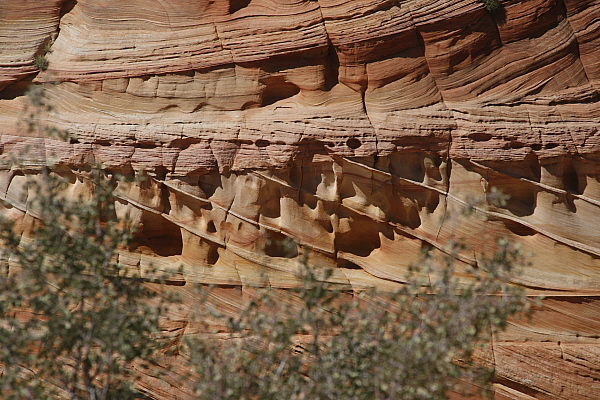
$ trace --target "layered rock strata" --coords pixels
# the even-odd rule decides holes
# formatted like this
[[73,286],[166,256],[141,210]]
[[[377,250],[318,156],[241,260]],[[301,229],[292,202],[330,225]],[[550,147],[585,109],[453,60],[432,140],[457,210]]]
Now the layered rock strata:
[[[282,289],[297,284],[294,272],[305,255],[316,265],[336,268],[333,279],[359,290],[374,285],[385,289],[401,283],[409,265],[417,260],[423,246],[447,253],[449,237],[463,238],[471,248],[459,256],[464,264],[475,264],[494,248],[494,237],[506,236],[533,257],[516,282],[527,287],[532,295],[547,295],[546,306],[531,322],[516,322],[492,344],[500,398],[593,398],[599,389],[600,281],[600,3],[596,0],[551,0],[507,1],[492,15],[478,1],[292,0],[156,0],[91,0],[69,1],[6,0],[0,6],[0,143],[4,157],[25,152],[27,159],[24,171],[1,170],[1,194],[12,206],[7,212],[27,225],[35,215],[22,195],[27,190],[26,175],[34,175],[42,162],[53,162],[56,172],[69,178],[73,197],[88,190],[83,171],[97,161],[110,171],[130,174],[143,170],[149,177],[145,182],[119,187],[119,213],[132,215],[138,226],[134,249],[120,253],[120,261],[134,269],[183,265],[182,292],[194,282],[221,284],[223,307],[241,303],[246,287],[265,282]],[[53,109],[44,120],[73,134],[69,142],[43,138],[23,128],[24,89],[32,82],[45,85]],[[142,382],[157,399],[182,395],[174,387],[148,379]],[[50,61],[46,72],[36,68],[36,56]],[[476,216],[465,218],[460,212],[474,203]],[[510,196],[504,205],[494,200],[499,191]],[[186,321],[185,311],[173,320]]]

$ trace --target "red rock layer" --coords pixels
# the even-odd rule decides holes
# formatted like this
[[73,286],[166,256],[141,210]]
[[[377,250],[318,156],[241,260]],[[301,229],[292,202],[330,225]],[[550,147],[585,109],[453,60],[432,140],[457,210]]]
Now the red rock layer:
[[[598,389],[598,336],[596,296],[600,295],[600,131],[600,1],[556,0],[503,1],[501,11],[490,15],[478,1],[292,0],[160,0],[6,1],[0,4],[0,144],[6,156],[44,144],[46,155],[73,184],[73,195],[88,189],[77,170],[97,160],[109,170],[130,173],[143,169],[152,176],[145,184],[120,187],[120,213],[130,212],[139,224],[137,251],[121,254],[121,261],[133,268],[184,264],[187,282],[207,282],[244,288],[267,274],[271,285],[284,288],[296,284],[294,270],[307,251],[313,263],[337,268],[333,278],[359,289],[372,285],[388,288],[399,283],[424,244],[447,252],[448,237],[464,237],[472,249],[460,259],[471,264],[493,249],[493,237],[506,235],[533,256],[518,282],[529,287],[532,295],[547,294],[547,308],[530,325],[519,325],[493,343],[499,379],[498,394],[510,398],[592,398]],[[68,130],[77,137],[69,143],[37,137],[22,130],[23,90],[30,81],[48,84],[47,94],[54,108],[47,122]],[[13,206],[14,217],[34,215],[19,195],[27,190],[23,176],[3,169],[0,192]],[[29,173],[34,174],[44,152],[28,151]],[[49,70],[39,73],[33,60],[47,51]],[[158,399],[177,394],[148,381]],[[459,214],[471,201],[478,204],[474,218]],[[505,205],[492,201],[497,189],[511,196]],[[270,244],[292,239],[292,251]],[[237,295],[226,301],[240,303]]]

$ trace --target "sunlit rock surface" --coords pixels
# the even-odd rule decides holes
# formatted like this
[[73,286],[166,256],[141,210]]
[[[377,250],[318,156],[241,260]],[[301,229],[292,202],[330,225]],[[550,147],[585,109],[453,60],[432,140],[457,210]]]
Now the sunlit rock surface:
[[[56,164],[56,171],[70,179],[73,197],[89,190],[81,171],[98,161],[111,171],[129,174],[144,170],[150,177],[145,183],[119,187],[119,213],[132,215],[138,226],[135,248],[120,255],[120,261],[134,269],[185,267],[178,290],[187,291],[194,282],[220,284],[223,306],[236,309],[249,285],[264,283],[283,288],[297,284],[294,271],[307,252],[312,264],[337,268],[332,279],[360,289],[374,285],[384,288],[397,286],[424,246],[447,252],[449,237],[463,238],[471,248],[460,256],[463,263],[475,263],[494,248],[494,238],[506,235],[532,257],[516,283],[526,285],[532,295],[547,295],[546,306],[531,322],[518,321],[493,342],[493,362],[497,365],[497,398],[595,399],[600,390],[600,8],[599,0],[554,0],[504,1],[502,10],[492,15],[478,1],[290,0],[89,0],[73,1],[5,0],[0,3],[0,146],[4,157],[26,151],[28,169],[21,172],[0,171],[0,193],[13,207],[4,211],[22,222],[25,235],[35,213],[28,209],[26,175],[35,173],[44,158]],[[44,121],[74,134],[70,142],[39,138],[36,132],[28,133],[23,120],[26,88],[31,82],[48,83],[48,99],[54,108]],[[185,397],[173,380],[160,382],[149,376],[139,382],[156,399]],[[184,309],[167,328],[178,336],[189,330]],[[492,200],[498,190],[511,196],[504,206]],[[50,67],[41,73],[34,62],[45,54]],[[473,217],[460,216],[468,204],[478,204]]]

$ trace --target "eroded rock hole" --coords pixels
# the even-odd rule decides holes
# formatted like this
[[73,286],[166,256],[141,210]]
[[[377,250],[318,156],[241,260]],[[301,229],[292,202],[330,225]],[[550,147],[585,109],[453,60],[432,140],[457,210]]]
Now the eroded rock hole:
[[286,258],[294,258],[298,256],[298,247],[295,241],[291,238],[279,232],[268,231],[265,236],[265,244],[264,251],[266,255],[271,257]]
[[242,9],[247,7],[251,2],[251,0],[230,0],[229,11],[231,14],[236,12]]
[[337,234],[335,238],[335,246],[337,250],[363,257],[369,256],[373,250],[380,248],[381,244],[380,235],[380,224],[367,217],[349,212],[350,215],[344,216],[343,210],[340,216],[340,225],[345,224],[349,225],[349,229],[345,232]]
[[96,139],[93,144],[101,146],[111,146],[111,141],[107,139]]
[[151,149],[153,149],[157,147],[156,143],[155,142],[147,141],[139,141],[134,144],[134,148]]
[[280,199],[279,195],[270,195],[272,196],[265,195],[264,198],[265,198],[260,207],[260,213],[263,217],[270,218],[277,218],[281,216],[281,212]]
[[411,229],[415,229],[419,227],[421,225],[421,221],[419,213],[416,207],[410,207],[407,213],[407,219],[408,225]]
[[270,142],[268,140],[262,139],[260,139],[255,142],[255,143],[257,147],[261,147],[262,148],[269,146]]
[[216,245],[211,245],[207,253],[207,257],[206,260],[207,264],[212,265],[216,264],[219,259],[218,246]]
[[[496,207],[505,208],[515,215],[520,217],[530,215],[535,211],[537,200],[537,189],[530,184],[511,177],[498,175],[489,177],[489,189],[486,195],[488,203]],[[505,205],[501,204],[504,197]],[[497,189],[493,190],[494,186]]]
[[332,223],[330,219],[325,219],[327,220],[323,220],[319,221],[322,227],[329,233],[333,233],[334,230],[333,227]]
[[440,197],[438,193],[436,192],[431,191],[427,193],[426,208],[429,213],[433,213],[439,204]]
[[211,174],[202,175],[198,177],[198,185],[201,190],[206,198],[210,198],[213,195],[217,188],[221,187],[221,176],[216,173]]
[[171,141],[168,147],[173,148],[178,148],[182,150],[188,149],[191,145],[195,144],[200,143],[200,140],[195,138],[181,138],[179,139],[175,139]]
[[[321,189],[334,187],[336,178],[330,164],[328,165],[317,163],[308,163],[301,166],[299,171],[300,175],[297,179],[297,185],[310,194],[315,195],[321,186]],[[317,206],[316,199],[307,198],[306,201],[311,209],[313,209]]]
[[209,221],[207,225],[207,232],[212,233],[216,233],[217,231],[215,224],[213,221]]
[[153,213],[145,210],[142,215],[141,224],[136,242],[142,247],[146,247],[154,253],[160,256],[173,256],[182,254],[183,244],[180,227],[162,217],[162,215]]
[[431,154],[424,157],[423,162],[425,173],[428,178],[439,182],[443,180],[440,169],[442,161],[440,156],[435,154]]
[[68,13],[74,8],[77,3],[77,1],[75,0],[66,0],[61,7],[60,12],[60,18],[61,18]]
[[509,220],[504,220],[504,224],[508,230],[509,230],[513,233],[519,236],[529,236],[534,235],[537,233],[535,229],[526,226],[517,222]]
[[425,175],[425,169],[424,162],[425,154],[418,152],[410,152],[408,153],[394,153],[389,156],[390,160],[390,171],[393,175],[419,182],[423,182]]
[[525,160],[531,172],[531,176],[533,181],[539,182],[541,178],[541,168],[538,157],[535,153],[532,152],[525,157]]
[[32,81],[33,77],[29,77],[24,79],[14,82],[6,86],[2,89],[0,89],[0,100],[13,100],[19,97],[25,96],[27,91],[28,91]]
[[489,141],[492,137],[492,135],[488,133],[482,132],[474,132],[476,133],[469,134],[468,137],[473,140],[476,141]]
[[[288,174],[291,185],[299,189],[302,183],[303,167],[301,160],[300,162],[293,163],[292,165],[289,169],[289,173]],[[600,177],[599,180],[600,182]]]
[[576,170],[571,160],[566,160],[563,167],[562,180],[563,186],[565,190],[571,193],[577,194],[581,194],[579,178]]
[[262,97],[261,106],[267,106],[298,94],[300,90],[298,86],[285,80],[284,76],[268,77],[261,81],[265,86],[265,87],[262,93]]
[[346,143],[348,147],[352,149],[356,149],[360,147],[361,146],[361,142],[359,139],[355,138],[349,138]]
[[325,66],[325,90],[329,91],[330,90],[339,83],[339,70],[340,64],[338,55],[335,46],[328,40],[329,43],[327,51]]
[[163,166],[157,166],[156,168],[155,166],[155,171],[156,179],[161,180],[165,180],[168,172],[167,168]]
[[349,261],[345,259],[338,258],[337,261],[338,268],[339,267],[349,269],[357,270],[361,270],[362,269],[360,266],[353,262]]

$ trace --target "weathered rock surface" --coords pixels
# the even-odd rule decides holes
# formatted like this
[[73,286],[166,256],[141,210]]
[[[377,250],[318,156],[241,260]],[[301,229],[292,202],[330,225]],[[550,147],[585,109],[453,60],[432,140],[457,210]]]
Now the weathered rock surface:
[[[518,282],[528,287],[532,295],[547,295],[546,306],[530,323],[517,322],[493,344],[493,360],[497,366],[499,398],[536,398],[593,399],[600,390],[600,79],[600,0],[552,0],[504,1],[502,10],[491,16],[477,0],[351,0],[192,0],[89,0],[71,1],[5,0],[0,4],[0,145],[5,156],[27,149],[32,175],[45,154],[72,183],[73,196],[88,189],[77,171],[98,160],[109,170],[127,173],[143,169],[152,177],[145,183],[120,188],[120,212],[130,212],[139,222],[137,250],[121,254],[121,262],[134,267],[185,265],[184,281],[223,284],[223,305],[239,304],[247,284],[259,283],[264,272],[275,287],[295,285],[294,269],[307,251],[313,263],[337,268],[333,278],[359,289],[372,285],[386,287],[398,284],[425,244],[445,252],[450,236],[464,237],[472,248],[461,260],[472,263],[494,248],[493,238],[504,234],[534,256]],[[39,137],[23,129],[24,89],[31,82],[58,82],[46,90],[54,109],[47,117],[48,123],[68,130],[77,137],[68,143]],[[24,175],[1,170],[0,192],[12,205],[13,218],[31,219],[31,212],[19,194],[27,190]],[[148,378],[142,382],[157,399],[183,396],[174,386]],[[33,61],[50,47],[48,71],[40,72]],[[497,189],[511,196],[506,205],[496,206],[491,198]],[[459,214],[472,200],[480,202],[474,219]],[[293,238],[294,250],[272,245]],[[186,321],[185,311],[173,320]],[[185,323],[175,332],[185,333]]]

